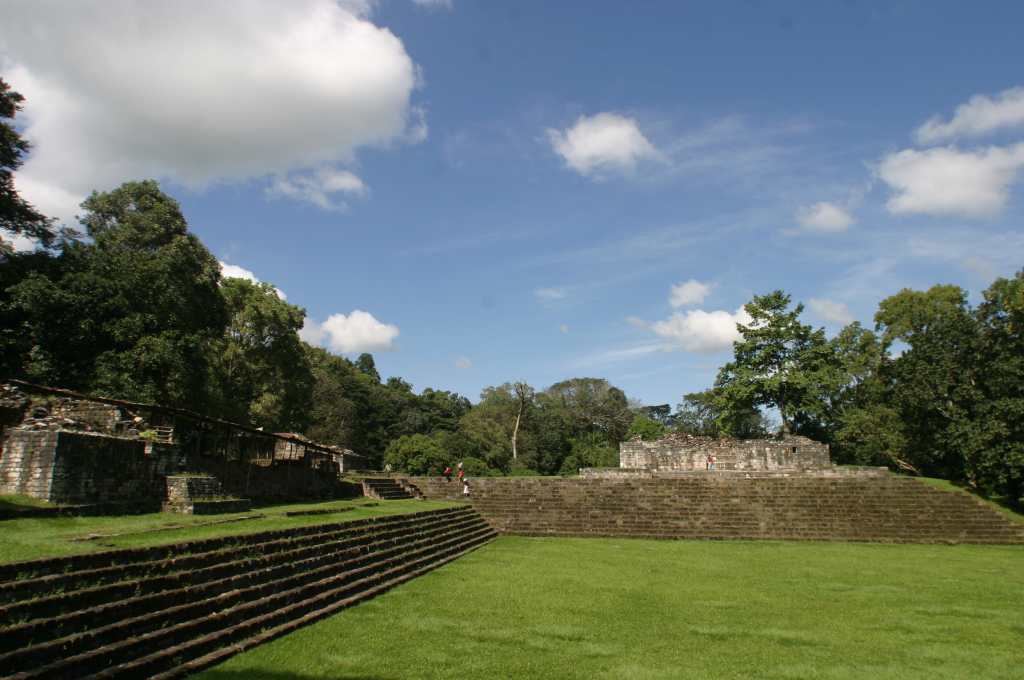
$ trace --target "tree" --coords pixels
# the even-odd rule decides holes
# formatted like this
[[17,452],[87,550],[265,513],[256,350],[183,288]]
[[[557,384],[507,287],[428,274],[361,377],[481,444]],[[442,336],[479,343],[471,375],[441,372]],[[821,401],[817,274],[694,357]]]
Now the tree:
[[18,372],[30,379],[132,399],[203,410],[208,406],[207,365],[210,344],[222,338],[227,322],[225,302],[219,288],[220,270],[218,262],[189,230],[177,203],[161,191],[155,181],[128,183],[109,193],[94,193],[81,205],[85,211],[82,222],[93,242],[64,241],[60,255],[9,288],[11,308],[21,315],[27,350]]
[[531,402],[534,397],[534,389],[524,382],[517,382],[512,386],[516,396],[517,408],[515,422],[512,433],[512,457],[514,461],[518,458],[517,448],[517,440],[520,426],[527,404]]
[[[51,220],[40,213],[30,204],[19,196],[14,186],[13,173],[22,165],[24,156],[30,150],[30,144],[21,137],[13,125],[13,120],[24,99],[22,95],[12,90],[4,80],[0,78],[0,228],[14,234],[18,234],[35,239],[45,246],[50,246],[55,238]],[[0,245],[4,245],[2,239]]]
[[553,385],[544,392],[564,410],[570,426],[575,433],[593,432],[602,433],[611,444],[616,446],[622,441],[633,419],[633,414],[624,393],[604,379],[590,378],[573,378]]
[[304,310],[281,299],[273,286],[267,283],[255,283],[239,278],[227,278],[222,283],[221,289],[230,318],[225,334],[211,349],[212,376],[218,393],[221,414],[273,430],[302,431],[308,423],[312,394],[312,377],[309,362],[297,333],[302,326],[305,314]]
[[723,414],[721,423],[728,428],[735,416],[759,407],[773,407],[778,409],[782,422],[782,435],[788,434],[795,419],[808,420],[821,415],[823,405],[820,394],[837,379],[830,351],[823,329],[815,330],[799,321],[803,308],[802,303],[790,310],[791,297],[780,289],[767,295],[756,296],[744,307],[751,320],[750,324],[737,324],[742,338],[734,343],[734,360],[721,368],[716,381],[716,396]]
[[963,452],[964,476],[971,485],[984,492],[1002,496],[1017,507],[1024,507],[1024,269],[1011,278],[998,278],[983,294],[983,301],[974,312],[978,327],[977,344],[968,356],[975,363],[971,372],[972,402],[966,407],[966,417],[956,421],[951,428],[951,433]]
[[907,444],[902,459],[920,473],[962,480],[964,470],[963,455],[956,430],[956,423],[969,419],[973,403],[977,400],[974,357],[980,341],[978,323],[968,308],[965,291],[956,286],[940,285],[923,292],[905,289],[881,302],[874,318],[886,352],[896,343],[901,343],[902,354],[885,362],[881,371],[888,384],[885,403],[899,414]]
[[645,441],[651,441],[659,439],[666,434],[667,429],[662,423],[652,419],[641,413],[637,413],[634,417],[629,429],[626,434],[626,439],[631,439],[638,437]]

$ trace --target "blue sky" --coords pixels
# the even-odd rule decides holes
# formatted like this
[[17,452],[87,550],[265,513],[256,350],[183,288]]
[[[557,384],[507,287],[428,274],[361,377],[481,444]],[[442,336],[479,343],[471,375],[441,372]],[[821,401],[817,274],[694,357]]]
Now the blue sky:
[[275,285],[310,316],[303,336],[341,353],[373,350],[382,373],[476,398],[482,387],[520,378],[540,388],[572,376],[605,377],[643,403],[677,403],[683,393],[706,388],[727,357],[740,307],[754,294],[782,288],[807,305],[806,320],[834,331],[853,318],[869,324],[879,300],[904,288],[954,282],[977,295],[995,278],[1024,266],[1024,7],[1021,3],[857,2],[829,3],[579,3],[380,0],[211,3],[59,2],[6,2],[0,34],[0,73],[28,98],[21,123],[36,149],[17,178],[19,189],[48,213],[68,218],[83,195],[141,177],[155,177],[181,202],[190,225],[222,262]]

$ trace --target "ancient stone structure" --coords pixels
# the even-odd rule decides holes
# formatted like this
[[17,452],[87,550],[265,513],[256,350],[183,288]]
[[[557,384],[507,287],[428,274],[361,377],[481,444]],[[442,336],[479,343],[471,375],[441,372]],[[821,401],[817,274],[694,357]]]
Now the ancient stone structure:
[[186,514],[211,514],[233,512],[244,512],[252,506],[248,499],[233,498],[227,495],[217,478],[207,475],[169,475],[165,478],[166,492],[163,508],[165,511]]
[[664,473],[705,470],[708,454],[714,454],[716,470],[768,471],[777,470],[819,470],[831,467],[828,445],[800,436],[789,436],[777,439],[764,439],[742,440],[727,438],[700,437],[683,434],[673,434],[655,441],[630,440],[620,444],[620,468],[624,470],[653,471]]
[[470,507],[455,508],[225,537],[155,547],[104,552],[0,565],[0,675],[24,679],[79,678],[179,678],[194,674],[241,651],[338,612],[428,572],[494,539],[495,531]]
[[3,454],[0,458],[0,493],[18,493],[60,504],[87,504],[137,502],[149,499],[158,506],[162,491],[157,477],[175,470],[178,455],[172,446],[154,444],[138,439],[67,430],[29,430],[8,428],[4,436]]
[[15,381],[0,386],[0,422],[3,426],[3,449],[0,455],[0,493],[19,493],[61,504],[145,503],[158,509],[165,497],[165,476],[180,472],[203,473],[216,476],[228,494],[240,497],[273,500],[331,498],[359,495],[359,486],[342,482],[338,476],[345,470],[366,468],[366,459],[347,450],[324,446],[292,434],[275,434],[177,409],[97,397]]
[[[951,542],[1024,544],[1024,527],[966,493],[939,490],[911,478],[894,475],[842,476],[808,473],[786,477],[750,478],[742,476],[695,475],[641,479],[521,478],[472,478],[470,502],[499,532],[519,535],[650,538],[827,540],[935,543]],[[427,499],[461,500],[461,486],[439,478],[415,477],[410,479]]]

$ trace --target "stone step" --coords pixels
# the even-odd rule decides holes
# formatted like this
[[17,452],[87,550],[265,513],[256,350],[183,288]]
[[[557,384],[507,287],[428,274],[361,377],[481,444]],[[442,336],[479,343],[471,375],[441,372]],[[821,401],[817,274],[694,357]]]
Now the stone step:
[[[448,517],[440,518],[431,524],[421,524],[394,531],[383,530],[370,542],[364,541],[339,543],[322,555],[268,567],[257,562],[237,564],[225,578],[211,579],[200,573],[180,580],[176,589],[120,599],[103,605],[61,612],[59,616],[20,623],[6,628],[0,638],[3,651],[17,655],[26,651],[28,645],[44,643],[49,640],[79,635],[91,637],[108,634],[109,623],[142,616],[138,623],[156,621],[165,609],[179,609],[186,604],[216,598],[228,598],[242,589],[252,589],[268,582],[290,577],[307,577],[319,566],[333,567],[340,556],[354,556],[375,551],[395,544],[454,531],[475,529],[485,523],[478,515],[469,515],[454,521]],[[0,656],[0,668],[5,665],[6,656]]]
[[[441,516],[455,518],[466,514],[464,509],[442,511],[443,515],[421,515],[420,513],[383,518],[380,524],[353,523],[328,525],[330,530],[293,538],[281,538],[276,536],[270,540],[244,541],[225,548],[206,550],[200,547],[186,554],[179,553],[170,558],[129,562],[92,569],[70,570],[61,573],[9,581],[0,584],[0,604],[9,604],[24,599],[40,599],[52,593],[67,594],[88,588],[120,583],[136,578],[145,578],[182,573],[193,575],[212,568],[232,568],[237,560],[252,560],[256,554],[261,559],[272,560],[274,555],[291,554],[309,547],[317,548],[329,542],[369,535],[385,527],[398,528],[424,521],[434,521]],[[5,618],[5,608],[0,605],[0,626]]]
[[[234,606],[272,596],[283,589],[294,588],[358,569],[365,569],[383,560],[398,558],[409,551],[462,536],[470,536],[490,528],[479,517],[460,524],[437,528],[432,531],[397,537],[331,554],[319,564],[300,563],[283,573],[278,570],[266,570],[262,573],[240,574],[212,591],[206,588],[185,588],[174,592],[163,602],[138,602],[121,612],[104,612],[78,633],[57,637],[21,648],[0,657],[0,667],[16,671],[30,670],[60,656],[74,656],[81,662],[88,657],[88,653],[134,636],[169,627],[180,621],[193,621]],[[101,624],[112,619],[113,623]]]
[[[376,520],[380,531],[369,543],[358,536],[336,542],[335,550],[313,551],[306,559],[265,564],[258,558],[235,565],[237,573],[221,578],[179,583],[180,588],[137,597],[123,606],[118,601],[97,607],[99,618],[89,618],[80,610],[50,620],[56,635],[37,625],[34,633],[48,637],[44,640],[26,641],[24,623],[15,648],[0,656],[0,673],[9,678],[146,677],[160,673],[172,677],[215,663],[231,654],[350,605],[433,568],[492,539],[496,534],[480,515],[467,508],[416,513],[420,521],[401,525]],[[79,632],[62,636],[57,620],[78,615],[89,625]],[[18,631],[16,627],[3,630],[1,640]]]

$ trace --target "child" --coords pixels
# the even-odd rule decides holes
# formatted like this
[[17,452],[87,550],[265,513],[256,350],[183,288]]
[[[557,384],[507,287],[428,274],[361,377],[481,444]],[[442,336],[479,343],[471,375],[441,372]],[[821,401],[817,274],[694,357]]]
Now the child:
[[[463,493],[462,491],[464,497],[468,497],[470,495],[470,491],[468,479],[462,477]],[[462,472],[460,469],[460,476]]]

